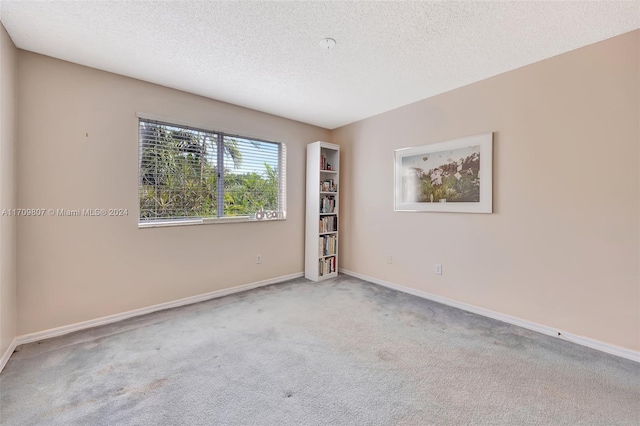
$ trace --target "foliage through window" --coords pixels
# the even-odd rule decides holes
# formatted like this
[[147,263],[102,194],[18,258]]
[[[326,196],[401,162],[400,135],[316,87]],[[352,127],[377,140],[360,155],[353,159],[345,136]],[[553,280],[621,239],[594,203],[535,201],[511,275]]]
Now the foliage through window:
[[286,156],[284,144],[265,141],[149,120],[139,119],[139,180],[140,225],[171,221],[199,222],[234,217],[250,220],[285,219],[285,173]]

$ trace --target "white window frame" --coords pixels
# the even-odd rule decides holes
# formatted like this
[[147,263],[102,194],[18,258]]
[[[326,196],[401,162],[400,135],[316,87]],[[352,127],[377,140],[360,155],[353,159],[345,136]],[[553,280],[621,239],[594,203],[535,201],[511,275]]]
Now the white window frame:
[[[204,124],[147,113],[137,112],[136,129],[138,149],[138,200],[137,207],[139,228],[148,228],[174,226],[184,226],[208,224],[263,222],[281,221],[286,220],[287,187],[286,183],[287,151],[285,142],[271,140],[218,127],[214,127]],[[154,121],[165,125],[215,133],[222,136],[240,138],[276,144],[280,146],[278,174],[279,187],[278,192],[279,207],[277,212],[268,212],[251,216],[233,216],[165,219],[151,220],[140,220],[140,169],[141,147],[139,130],[141,121]]]

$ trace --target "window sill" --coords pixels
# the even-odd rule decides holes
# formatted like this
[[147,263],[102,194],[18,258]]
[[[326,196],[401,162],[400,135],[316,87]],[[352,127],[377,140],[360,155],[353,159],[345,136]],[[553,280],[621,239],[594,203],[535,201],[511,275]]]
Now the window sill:
[[138,229],[165,227],[185,226],[218,224],[229,223],[253,223],[264,222],[285,221],[287,218],[279,218],[259,220],[248,216],[242,216],[240,217],[229,217],[219,218],[215,217],[209,218],[204,218],[185,220],[164,220],[141,222],[138,223]]

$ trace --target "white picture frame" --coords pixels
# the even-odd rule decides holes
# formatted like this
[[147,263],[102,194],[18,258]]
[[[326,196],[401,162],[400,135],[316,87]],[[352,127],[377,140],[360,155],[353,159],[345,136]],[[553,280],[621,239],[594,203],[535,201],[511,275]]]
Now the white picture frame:
[[475,213],[493,213],[492,196],[492,167],[493,133],[486,133],[420,146],[394,150],[395,165],[394,170],[394,210],[409,212],[452,212]]

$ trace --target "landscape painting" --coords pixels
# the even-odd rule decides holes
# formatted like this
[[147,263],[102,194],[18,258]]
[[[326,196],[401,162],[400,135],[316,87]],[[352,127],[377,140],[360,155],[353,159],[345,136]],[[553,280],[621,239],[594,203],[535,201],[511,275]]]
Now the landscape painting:
[[426,211],[491,213],[492,209],[491,172],[492,134],[484,134],[418,147],[396,150],[395,205],[397,211]]

